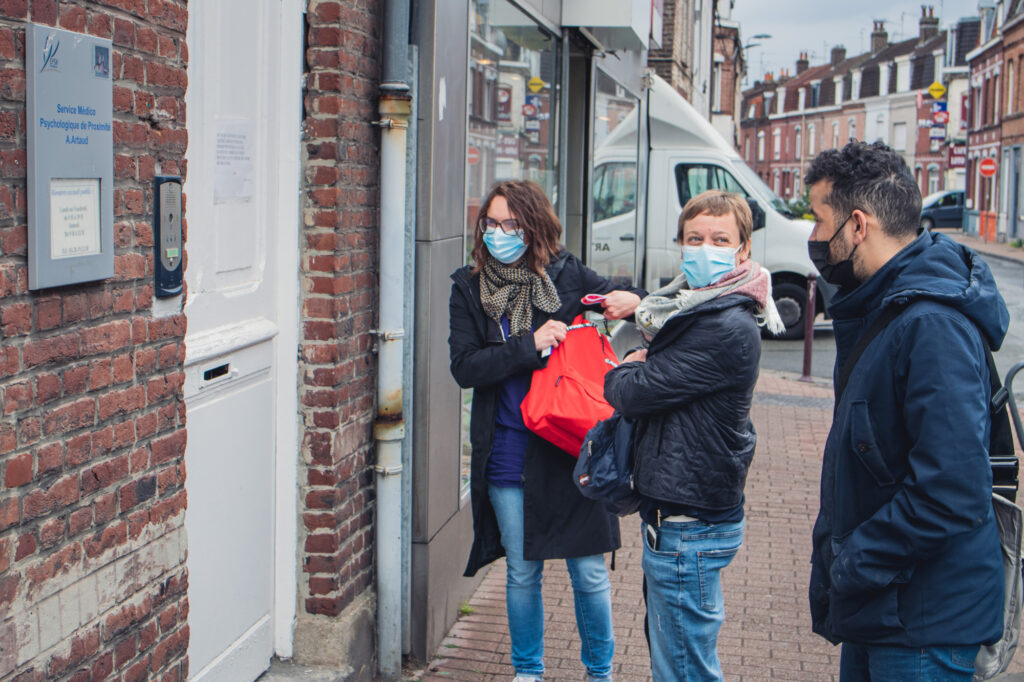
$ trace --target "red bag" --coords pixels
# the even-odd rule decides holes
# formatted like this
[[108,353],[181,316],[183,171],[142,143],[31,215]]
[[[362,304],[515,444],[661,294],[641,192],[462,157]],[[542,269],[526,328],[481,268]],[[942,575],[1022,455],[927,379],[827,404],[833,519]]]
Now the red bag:
[[585,324],[582,315],[575,318],[565,340],[553,349],[545,368],[534,371],[529,391],[521,404],[522,414],[526,427],[536,434],[577,458],[586,433],[600,421],[611,417],[614,410],[604,399],[604,377],[609,370],[618,365],[618,359],[608,339],[591,324]]

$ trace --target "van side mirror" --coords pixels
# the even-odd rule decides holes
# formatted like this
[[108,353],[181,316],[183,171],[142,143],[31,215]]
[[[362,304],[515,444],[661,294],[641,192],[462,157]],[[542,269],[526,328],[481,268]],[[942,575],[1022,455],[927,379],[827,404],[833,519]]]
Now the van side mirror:
[[747,202],[750,208],[753,219],[753,230],[755,231],[764,227],[766,223],[766,215],[764,210],[756,199],[751,198],[747,198]]

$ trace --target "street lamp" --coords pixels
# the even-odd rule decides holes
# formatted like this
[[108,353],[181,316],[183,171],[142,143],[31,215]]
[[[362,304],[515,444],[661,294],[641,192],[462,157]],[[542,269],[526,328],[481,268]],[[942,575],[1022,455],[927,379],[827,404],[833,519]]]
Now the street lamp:
[[[751,36],[751,42],[748,43],[742,46],[744,52],[748,49],[761,46],[762,43],[755,41],[771,39],[772,35],[764,33],[761,33]],[[749,67],[748,70],[745,74],[744,85],[747,86],[749,79]],[[749,59],[746,59],[748,67],[751,63]]]

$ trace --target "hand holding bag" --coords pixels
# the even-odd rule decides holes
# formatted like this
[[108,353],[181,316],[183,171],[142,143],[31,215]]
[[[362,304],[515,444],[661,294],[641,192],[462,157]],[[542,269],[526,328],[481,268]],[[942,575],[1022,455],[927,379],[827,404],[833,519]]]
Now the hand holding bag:
[[575,318],[564,341],[551,351],[546,367],[534,371],[529,391],[521,404],[524,423],[529,430],[574,456],[578,456],[585,436],[599,421],[611,417],[614,410],[604,399],[604,375],[619,363],[609,340],[597,330],[596,325],[585,323],[581,314]]

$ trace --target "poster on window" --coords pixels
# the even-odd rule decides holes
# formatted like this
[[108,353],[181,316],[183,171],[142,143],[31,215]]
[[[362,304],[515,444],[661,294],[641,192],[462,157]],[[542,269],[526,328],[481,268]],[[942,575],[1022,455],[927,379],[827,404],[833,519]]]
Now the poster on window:
[[512,89],[506,86],[500,86],[497,90],[497,110],[496,108],[497,120],[500,122],[511,122],[512,101]]

